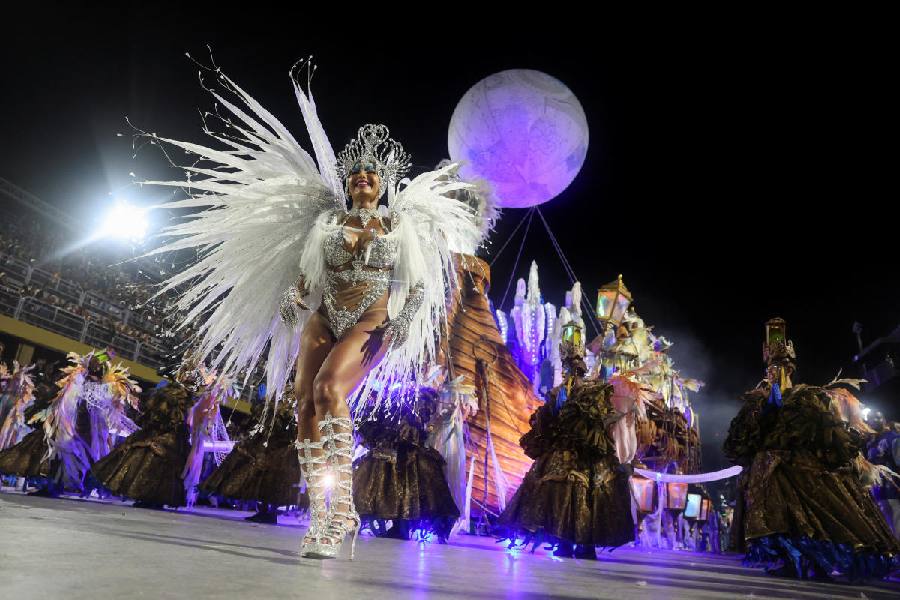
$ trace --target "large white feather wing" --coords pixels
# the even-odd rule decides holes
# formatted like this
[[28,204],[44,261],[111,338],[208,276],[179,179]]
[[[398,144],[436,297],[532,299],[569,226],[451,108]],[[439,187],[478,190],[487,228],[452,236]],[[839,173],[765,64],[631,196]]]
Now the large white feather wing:
[[[198,332],[197,346],[201,361],[207,359],[225,372],[251,371],[267,349],[267,383],[270,394],[280,394],[297,354],[302,323],[291,329],[281,321],[278,309],[282,293],[300,277],[302,253],[311,246],[315,255],[303,257],[303,263],[321,274],[321,244],[308,244],[316,220],[345,205],[341,189],[335,183],[333,154],[309,99],[297,88],[302,110],[325,175],[280,122],[231,80],[219,73],[221,86],[237,99],[232,103],[216,90],[212,93],[230,115],[224,118],[227,133],[206,132],[227,147],[225,151],[191,143],[156,137],[158,141],[176,146],[197,157],[195,165],[183,167],[187,177],[185,181],[154,181],[146,183],[184,188],[190,197],[167,203],[164,208],[187,210],[190,214],[164,230],[166,242],[151,254],[194,249],[198,258],[185,269],[167,280],[161,293],[176,289],[181,293],[176,307],[186,314],[182,324],[197,323]],[[314,293],[320,282],[307,280]]]

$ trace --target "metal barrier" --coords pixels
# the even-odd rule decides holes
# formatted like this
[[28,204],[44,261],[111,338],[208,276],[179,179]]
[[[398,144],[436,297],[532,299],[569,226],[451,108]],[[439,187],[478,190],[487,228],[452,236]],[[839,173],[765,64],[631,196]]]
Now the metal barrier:
[[0,313],[10,316],[14,316],[21,296],[18,290],[15,290],[4,285],[0,286]]
[[[164,357],[170,350],[169,345],[152,333],[152,324],[95,292],[85,292],[75,283],[57,277],[51,273],[14,257],[0,254],[0,313],[89,345],[100,348],[109,347],[121,356],[154,367],[162,366]],[[57,305],[35,297],[22,295],[27,285],[39,288],[67,303],[76,306],[97,318],[125,324],[132,320],[134,325],[144,326],[151,341],[147,343],[108,328],[88,318],[73,313]]]

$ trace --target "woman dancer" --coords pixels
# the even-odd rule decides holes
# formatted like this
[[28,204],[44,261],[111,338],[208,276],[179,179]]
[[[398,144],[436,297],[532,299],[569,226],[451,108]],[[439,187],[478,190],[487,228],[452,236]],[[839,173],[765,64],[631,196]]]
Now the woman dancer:
[[[167,229],[175,238],[156,252],[201,248],[198,261],[169,280],[163,292],[184,285],[188,288],[178,303],[189,321],[200,320],[200,360],[209,357],[226,372],[252,367],[267,347],[267,386],[272,397],[279,397],[292,366],[296,368],[300,463],[310,492],[311,524],[301,547],[302,556],[324,558],[337,556],[345,536],[352,533],[351,558],[360,521],[352,500],[352,432],[349,401],[374,395],[385,402],[390,385],[415,379],[425,363],[437,359],[437,339],[446,321],[447,293],[457,287],[452,252],[474,252],[483,236],[470,207],[448,195],[473,186],[452,179],[455,164],[405,180],[410,158],[384,125],[365,125],[337,158],[317,116],[311,94],[303,90],[293,69],[295,91],[317,160],[302,149],[283,125],[218,69],[210,70],[224,91],[212,92],[232,116],[216,116],[226,122],[227,133],[211,135],[230,149],[219,150],[144,134],[193,154],[186,181],[152,182],[191,190],[192,197],[165,206],[195,210],[188,219]],[[313,69],[304,61],[308,83]]]

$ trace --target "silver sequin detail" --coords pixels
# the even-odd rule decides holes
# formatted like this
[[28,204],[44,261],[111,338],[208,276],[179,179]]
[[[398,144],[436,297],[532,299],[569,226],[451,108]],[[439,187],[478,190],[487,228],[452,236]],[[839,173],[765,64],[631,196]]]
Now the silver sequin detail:
[[407,339],[412,319],[424,301],[424,287],[422,283],[418,283],[410,292],[403,308],[395,318],[391,320],[387,326],[387,331],[391,337],[391,345],[395,347],[403,345]]
[[385,236],[377,236],[365,248],[361,248],[355,253],[347,251],[344,245],[343,231],[339,229],[326,238],[324,251],[327,264],[331,267],[338,267],[343,266],[353,261],[353,268],[357,268],[356,261],[360,267],[366,266],[381,269],[392,268],[397,257],[398,244],[396,239]]
[[326,238],[324,249],[326,261],[329,267],[336,267],[344,265],[354,259],[354,254],[346,250],[344,246],[344,238],[342,230],[338,230]]
[[355,217],[359,219],[363,228],[373,219],[377,220],[382,229],[386,229],[381,216],[377,209],[362,208],[354,207],[349,211],[344,219],[344,225],[350,218]]
[[291,286],[283,293],[279,308],[282,321],[290,328],[294,328],[299,322],[299,316],[297,313],[297,300],[299,296],[298,290],[295,286]]
[[[333,333],[339,339],[351,328],[356,324],[364,312],[377,300],[388,291],[390,282],[390,273],[382,271],[359,271],[351,270],[349,271],[328,273],[325,289],[323,296],[323,302],[327,311]],[[358,305],[352,311],[337,306],[334,295],[338,282],[349,276],[358,281],[368,281],[369,285]]]
[[[387,292],[390,286],[390,270],[393,266],[397,256],[397,240],[383,236],[377,236],[364,248],[360,248],[354,253],[348,252],[344,246],[343,230],[337,230],[326,239],[324,250],[327,264],[331,267],[327,272],[323,300],[334,335],[339,339],[356,324],[361,316],[370,306]],[[337,287],[367,283],[368,287],[358,305],[352,310],[337,306],[335,295]],[[338,271],[333,268],[346,266],[349,262],[351,268]]]
[[283,293],[279,308],[280,315],[282,320],[288,327],[293,328],[300,322],[300,310],[309,310],[302,298],[308,294],[304,279],[302,276]]

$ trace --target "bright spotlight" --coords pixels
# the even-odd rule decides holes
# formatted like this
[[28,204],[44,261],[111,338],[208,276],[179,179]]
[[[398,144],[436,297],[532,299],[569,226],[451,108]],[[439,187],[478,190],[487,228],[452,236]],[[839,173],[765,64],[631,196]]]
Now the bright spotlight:
[[333,473],[329,472],[324,475],[321,483],[323,488],[330,489],[334,487],[336,483],[336,479]]
[[109,210],[101,228],[101,235],[105,237],[111,237],[130,240],[140,240],[144,238],[148,227],[148,223],[144,209],[119,201]]
[[868,421],[869,415],[872,409],[868,407],[862,409],[862,417],[864,421]]

